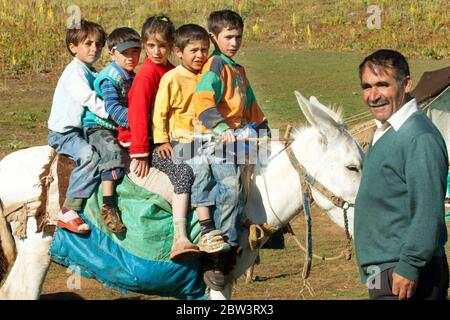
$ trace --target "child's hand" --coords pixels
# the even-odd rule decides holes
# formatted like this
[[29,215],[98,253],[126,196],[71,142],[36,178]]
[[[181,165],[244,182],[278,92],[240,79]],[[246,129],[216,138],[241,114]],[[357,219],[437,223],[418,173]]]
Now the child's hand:
[[149,172],[149,164],[148,157],[144,157],[140,158],[134,158],[130,164],[130,168],[138,177],[142,178],[147,176]]
[[172,147],[170,143],[166,143],[159,145],[157,148],[157,153],[159,157],[172,159],[173,151]]
[[222,142],[225,144],[232,143],[236,142],[236,138],[234,134],[234,130],[233,129],[229,129],[222,133],[221,138]]

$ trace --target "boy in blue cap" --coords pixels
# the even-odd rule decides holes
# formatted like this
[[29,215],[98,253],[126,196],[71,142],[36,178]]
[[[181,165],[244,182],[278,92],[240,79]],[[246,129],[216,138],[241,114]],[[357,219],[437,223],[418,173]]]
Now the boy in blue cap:
[[121,179],[124,175],[125,160],[126,154],[119,144],[121,132],[128,128],[128,93],[135,75],[134,70],[139,61],[141,49],[139,33],[130,28],[122,27],[113,30],[107,39],[109,53],[113,61],[99,73],[94,82],[94,87],[99,96],[103,98],[109,117],[106,121],[87,110],[83,120],[83,124],[88,142],[95,147],[100,156],[99,168],[103,191],[103,204],[101,210],[101,214],[103,222],[108,231],[116,233],[123,233],[127,229],[121,220],[120,215],[114,195],[115,181]]

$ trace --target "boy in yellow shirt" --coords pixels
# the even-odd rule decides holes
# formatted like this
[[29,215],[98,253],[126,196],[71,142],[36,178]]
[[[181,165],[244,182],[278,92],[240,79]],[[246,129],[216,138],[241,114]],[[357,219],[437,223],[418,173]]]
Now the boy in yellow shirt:
[[[201,236],[199,246],[200,250],[209,253],[221,251],[225,244],[219,230],[215,230],[214,222],[210,217],[209,207],[215,204],[214,182],[209,171],[208,165],[201,165],[199,159],[194,156],[193,148],[194,144],[191,139],[194,129],[194,111],[191,103],[197,82],[197,75],[208,58],[209,38],[207,31],[200,26],[193,24],[187,24],[178,28],[175,35],[175,53],[182,60],[182,64],[166,73],[161,79],[155,102],[153,117],[153,140],[158,146],[157,152],[159,156],[170,158],[175,162],[184,161],[191,165],[195,176],[195,180],[192,186],[191,201],[191,206],[196,208],[201,227]],[[173,218],[174,230],[174,242],[171,255],[172,259],[183,254],[184,248],[188,248],[190,241],[187,236],[186,228],[187,224],[186,216],[190,198],[185,197],[185,204],[186,210],[177,210],[178,214],[174,214]],[[176,150],[180,150],[183,154],[175,154],[173,149],[176,145]]]

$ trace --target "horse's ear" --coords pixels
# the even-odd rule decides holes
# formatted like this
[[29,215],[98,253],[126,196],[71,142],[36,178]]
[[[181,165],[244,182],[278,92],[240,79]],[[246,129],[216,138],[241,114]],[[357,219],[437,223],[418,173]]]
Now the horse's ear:
[[309,100],[310,103],[312,107],[314,107],[318,108],[326,113],[338,124],[343,121],[342,120],[340,114],[339,114],[320,103],[318,99],[315,96],[311,96]]
[[320,104],[320,103],[315,97],[311,97],[309,101],[304,98],[298,91],[295,91],[295,94],[300,107],[309,123],[318,128],[322,132],[327,135],[334,133],[336,128],[338,127],[338,123],[334,119],[332,111]]
[[311,106],[308,100],[305,98],[303,96],[300,92],[296,91],[294,91],[294,93],[296,97],[301,110],[303,113],[306,119],[310,124],[314,126],[318,126],[318,124],[315,119],[311,110]]

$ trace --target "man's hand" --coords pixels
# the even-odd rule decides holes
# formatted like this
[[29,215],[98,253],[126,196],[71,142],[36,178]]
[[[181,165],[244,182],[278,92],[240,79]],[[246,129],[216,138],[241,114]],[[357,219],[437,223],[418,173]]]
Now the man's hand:
[[398,296],[399,300],[408,299],[410,299],[414,294],[417,285],[416,281],[410,280],[394,272],[392,275],[393,280],[393,284],[392,289],[393,294]]
[[173,149],[170,143],[166,143],[159,145],[157,148],[157,153],[159,157],[163,158],[167,158],[171,159],[173,154]]
[[134,174],[135,173],[138,177],[142,178],[148,175],[149,171],[149,161],[148,157],[143,157],[141,158],[133,158],[131,164],[130,163],[130,168]]
[[236,137],[234,135],[234,131],[233,129],[229,129],[222,133],[221,137],[222,143],[226,144],[231,143],[237,142],[236,141]]

